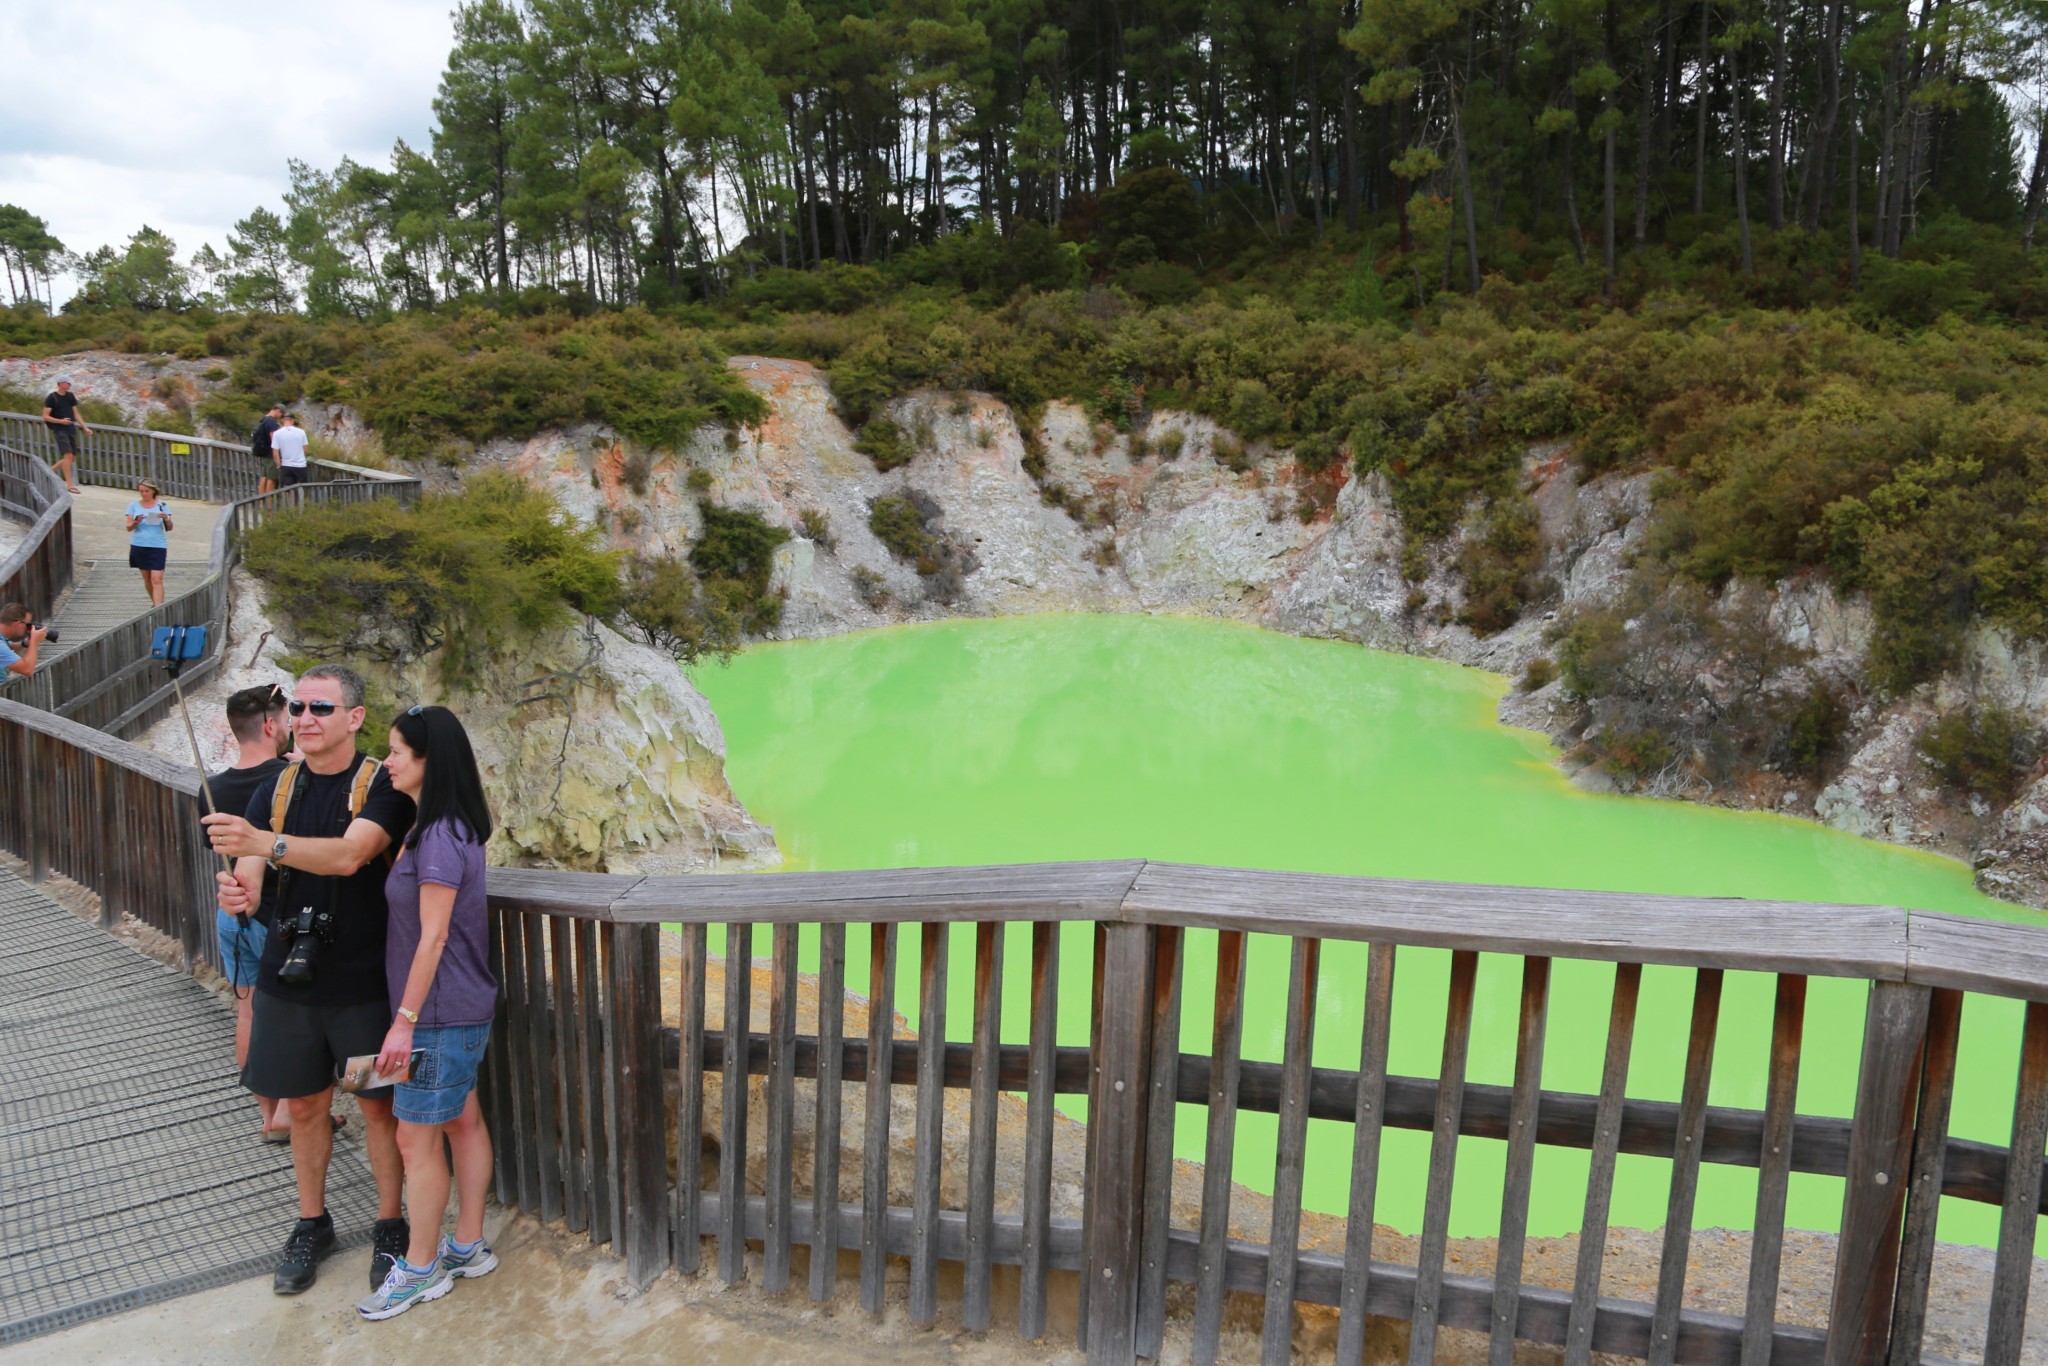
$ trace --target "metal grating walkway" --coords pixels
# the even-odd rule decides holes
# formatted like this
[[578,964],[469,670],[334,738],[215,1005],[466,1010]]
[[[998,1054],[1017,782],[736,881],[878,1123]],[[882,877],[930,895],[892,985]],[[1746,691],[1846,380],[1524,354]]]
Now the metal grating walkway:
[[[236,1082],[232,1062],[233,1018],[228,1004],[184,974],[159,964],[59,906],[18,877],[0,870],[0,1346],[135,1307],[269,1272],[281,1249],[296,1207],[289,1148],[258,1143],[254,1106]],[[344,1246],[366,1242],[375,1212],[374,1188],[358,1146],[337,1144],[327,1195]]]

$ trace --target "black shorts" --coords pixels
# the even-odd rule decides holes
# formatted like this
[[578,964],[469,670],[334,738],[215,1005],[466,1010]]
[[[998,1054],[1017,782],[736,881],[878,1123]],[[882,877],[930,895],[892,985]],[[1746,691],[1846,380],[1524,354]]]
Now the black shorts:
[[68,425],[47,424],[59,454],[76,454],[75,435],[75,427]]
[[134,569],[162,571],[165,567],[167,559],[167,549],[163,547],[147,547],[131,545],[129,556],[129,566]]
[[[347,1058],[379,1052],[393,1016],[384,998],[368,1002],[335,1006],[307,1005],[278,998],[259,989],[254,993],[252,1035],[241,1084],[257,1096],[287,1099],[313,1095],[335,1084]],[[382,1088],[364,1095],[389,1098],[391,1088]]]
[[296,467],[278,466],[279,487],[287,487],[304,483],[309,481],[310,471],[308,467],[302,466]]

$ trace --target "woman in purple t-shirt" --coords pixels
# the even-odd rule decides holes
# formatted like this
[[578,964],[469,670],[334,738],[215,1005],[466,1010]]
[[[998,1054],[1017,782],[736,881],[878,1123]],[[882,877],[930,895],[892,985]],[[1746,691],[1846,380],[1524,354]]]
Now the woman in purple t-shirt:
[[[411,1243],[377,1291],[357,1305],[364,1319],[383,1320],[448,1292],[456,1278],[487,1275],[498,1262],[483,1240],[483,1209],[493,1170],[492,1148],[474,1088],[489,1035],[498,991],[488,963],[484,844],[493,826],[467,732],[452,712],[441,706],[416,706],[395,719],[385,767],[394,787],[417,803],[417,822],[403,841],[386,883],[389,918],[385,968],[395,1015],[378,1057],[379,1071],[400,1070],[409,1054],[421,1054],[409,1080],[396,1086],[393,1105],[404,1168]],[[440,1237],[450,1195],[450,1169],[442,1151],[444,1134],[452,1154],[457,1213],[454,1237]]]

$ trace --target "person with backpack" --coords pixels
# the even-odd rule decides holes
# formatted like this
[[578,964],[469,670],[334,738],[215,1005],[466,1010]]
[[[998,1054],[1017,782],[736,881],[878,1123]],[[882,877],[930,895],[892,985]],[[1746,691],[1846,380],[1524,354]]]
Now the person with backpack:
[[[212,849],[236,861],[232,872],[218,872],[219,906],[232,917],[253,912],[261,902],[265,871],[276,870],[271,929],[258,970],[251,1042],[241,1084],[256,1095],[281,1098],[289,1116],[299,1212],[272,1281],[276,1294],[298,1294],[314,1284],[317,1265],[337,1244],[324,1193],[334,1137],[329,1117],[334,1083],[348,1058],[380,1052],[391,1013],[385,978],[387,855],[415,823],[415,804],[356,743],[365,715],[363,680],[347,666],[323,663],[303,673],[288,707],[301,759],[255,789],[242,816],[219,812],[204,818]],[[411,1240],[401,1211],[402,1173],[390,1087],[358,1095],[378,1198],[369,1285],[375,1290]]]
[[[394,787],[416,800],[417,820],[404,839],[386,885],[391,918],[385,967],[394,1013],[377,1059],[378,1070],[393,1074],[417,1055],[411,1077],[393,1088],[413,1245],[374,1293],[356,1306],[365,1320],[385,1320],[449,1292],[456,1279],[487,1276],[499,1263],[483,1237],[484,1207],[493,1172],[492,1147],[475,1088],[496,1008],[497,983],[490,966],[484,846],[493,827],[474,753],[460,720],[446,707],[420,705],[394,718],[385,766]],[[440,1236],[451,1192],[451,1168],[457,1205],[454,1234]]]
[[252,437],[251,454],[260,464],[258,483],[258,495],[272,492],[278,487],[274,476],[277,466],[277,458],[273,451],[272,436],[280,428],[283,409],[281,404],[273,404],[259,421]]

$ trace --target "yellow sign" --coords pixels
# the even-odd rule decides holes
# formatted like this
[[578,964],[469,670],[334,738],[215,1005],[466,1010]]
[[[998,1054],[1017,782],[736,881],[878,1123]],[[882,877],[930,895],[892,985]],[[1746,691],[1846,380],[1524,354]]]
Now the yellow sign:
[[172,443],[169,448],[170,453],[180,455],[190,454],[190,448],[188,444],[182,443]]

